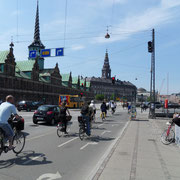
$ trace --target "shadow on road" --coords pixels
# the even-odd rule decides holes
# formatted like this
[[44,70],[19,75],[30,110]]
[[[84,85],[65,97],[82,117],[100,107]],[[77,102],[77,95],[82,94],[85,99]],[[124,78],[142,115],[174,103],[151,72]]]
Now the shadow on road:
[[33,151],[25,151],[23,152],[19,155],[12,159],[6,160],[0,160],[0,169],[8,168],[16,165],[27,166],[34,165],[32,166],[38,165],[49,164],[53,162],[51,161],[47,161],[45,154],[41,153],[36,153]]
[[150,121],[148,120],[144,120],[134,119],[130,121],[136,121],[143,122]]
[[107,141],[111,141],[115,139],[116,138],[107,137],[97,136],[93,136],[89,138],[88,139],[94,142]]

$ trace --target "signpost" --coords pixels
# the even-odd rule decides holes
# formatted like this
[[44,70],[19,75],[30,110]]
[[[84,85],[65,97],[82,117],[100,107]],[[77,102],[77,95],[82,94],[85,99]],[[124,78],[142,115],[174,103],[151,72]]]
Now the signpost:
[[46,57],[50,57],[51,55],[51,49],[44,49],[42,50],[41,51],[41,57],[44,57],[42,58]]
[[36,51],[34,49],[33,51],[29,51],[29,58],[36,58]]
[[64,56],[64,48],[56,48],[56,56]]
[[[49,57],[57,57],[64,56],[64,48],[51,48],[49,49],[45,49],[41,50],[40,57],[44,58]],[[34,58],[34,60],[37,56],[37,51],[35,50],[31,50],[33,51],[29,51],[29,58]]]

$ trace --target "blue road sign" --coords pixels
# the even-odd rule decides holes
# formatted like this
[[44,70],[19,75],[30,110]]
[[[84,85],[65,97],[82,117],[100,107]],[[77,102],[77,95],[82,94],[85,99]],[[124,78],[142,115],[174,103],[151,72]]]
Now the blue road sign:
[[64,48],[56,48],[56,56],[64,56]]
[[29,58],[36,58],[36,51],[34,50],[30,51],[29,52]]
[[50,57],[51,55],[51,49],[45,49],[41,50],[41,57]]

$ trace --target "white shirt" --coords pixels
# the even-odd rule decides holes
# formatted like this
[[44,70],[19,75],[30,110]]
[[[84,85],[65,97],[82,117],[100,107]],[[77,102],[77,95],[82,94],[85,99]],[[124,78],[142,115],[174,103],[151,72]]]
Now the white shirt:
[[0,107],[0,123],[7,124],[8,124],[8,119],[10,118],[11,114],[17,114],[16,107],[12,104],[8,102],[5,102],[1,104]]
[[115,104],[111,103],[111,108],[115,108]]
[[91,103],[89,106],[93,108],[93,110],[96,110],[95,104]]

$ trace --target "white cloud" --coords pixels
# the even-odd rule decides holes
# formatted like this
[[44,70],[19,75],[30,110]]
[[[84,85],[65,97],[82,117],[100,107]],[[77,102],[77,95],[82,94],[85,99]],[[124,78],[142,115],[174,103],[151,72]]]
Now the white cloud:
[[74,52],[75,51],[81,50],[85,48],[85,46],[81,45],[72,45],[71,48]]
[[[180,5],[180,1],[178,0],[162,0],[160,5],[158,7],[150,8],[144,11],[143,13],[135,15],[132,16],[132,15],[125,18],[123,20],[119,25],[117,25],[118,28],[113,29],[113,32],[111,38],[107,40],[107,39],[104,38],[104,35],[102,35],[102,37],[97,38],[92,42],[99,43],[109,43],[111,42],[123,40],[128,38],[132,35],[141,31],[143,31],[149,29],[149,30],[158,26],[169,23],[175,16],[174,15],[174,10],[173,12],[171,8],[172,8],[176,7]],[[129,33],[122,33],[122,36],[120,33],[121,31],[127,32]],[[113,36],[113,34],[120,34],[119,36]]]

